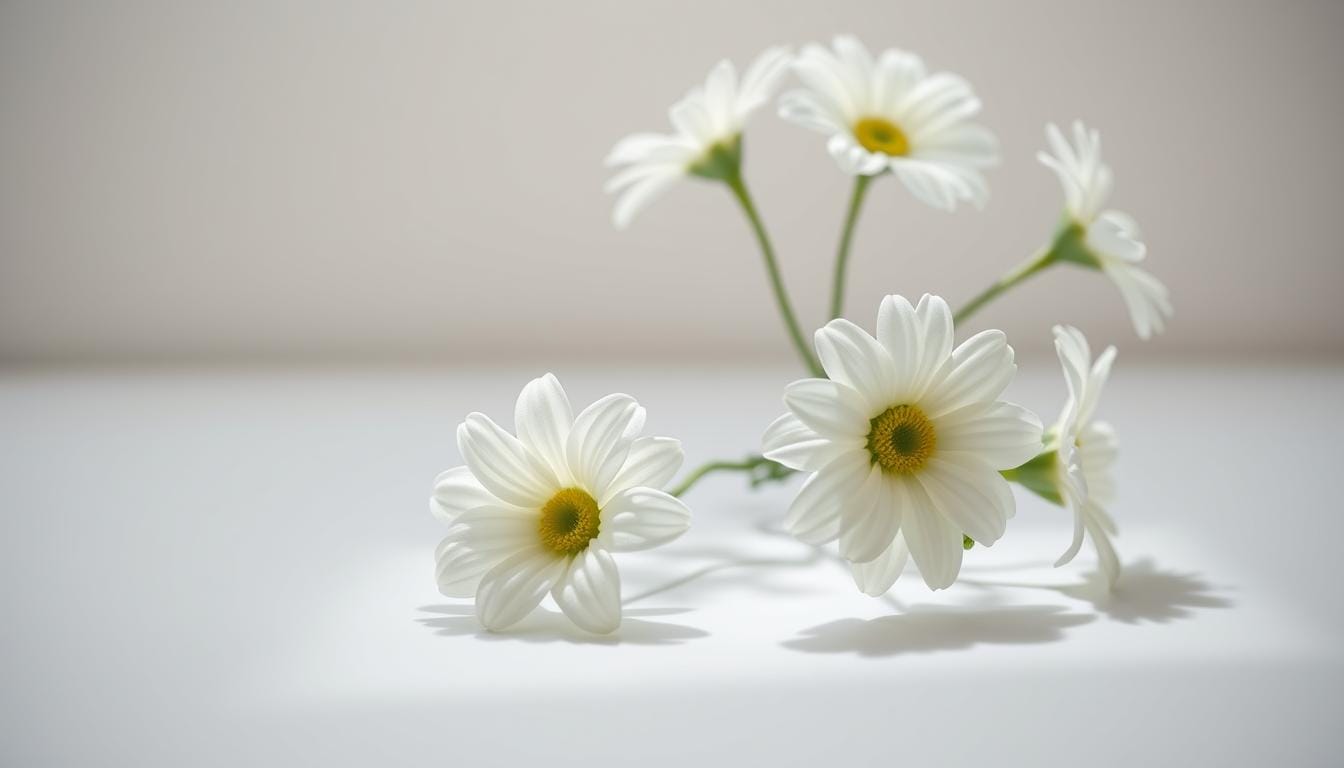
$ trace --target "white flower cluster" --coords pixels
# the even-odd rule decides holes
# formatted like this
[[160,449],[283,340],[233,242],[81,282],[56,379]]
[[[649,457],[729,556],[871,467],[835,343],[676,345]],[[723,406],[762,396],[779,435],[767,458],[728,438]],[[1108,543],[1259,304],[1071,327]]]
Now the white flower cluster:
[[[956,344],[954,324],[1026,278],[1056,264],[1071,263],[1106,273],[1119,289],[1140,337],[1162,331],[1172,311],[1166,288],[1139,265],[1147,251],[1130,216],[1103,208],[1112,186],[1112,170],[1101,161],[1099,134],[1077,122],[1071,143],[1054,124],[1046,128],[1050,151],[1038,158],[1059,176],[1065,194],[1064,221],[1041,252],[954,313],[942,298],[926,294],[915,304],[896,294],[881,300],[873,334],[841,316],[844,267],[865,189],[878,177],[893,175],[915,198],[937,209],[953,211],[961,201],[983,208],[990,196],[984,171],[999,161],[998,141],[974,119],[982,107],[969,83],[955,74],[928,71],[919,56],[892,48],[873,56],[857,39],[840,35],[830,47],[808,44],[795,56],[783,47],[764,51],[739,78],[732,62],[722,61],[670,111],[673,134],[636,133],[616,143],[606,162],[620,168],[606,188],[619,194],[613,218],[620,228],[677,178],[692,177],[725,183],[741,203],[763,250],[783,319],[812,377],[792,382],[782,393],[786,412],[765,429],[760,454],[742,462],[712,462],[668,493],[683,457],[678,440],[641,436],[645,412],[629,395],[611,394],[575,414],[561,384],[550,374],[527,383],[517,401],[513,435],[483,414],[473,413],[458,427],[457,442],[465,465],[447,470],[436,481],[430,508],[451,526],[437,553],[439,588],[449,596],[474,597],[478,618],[487,629],[503,630],[526,617],[547,595],[576,626],[595,633],[613,632],[621,622],[620,578],[612,554],[669,543],[689,528],[690,512],[680,498],[707,470],[752,471],[754,484],[807,474],[784,518],[786,528],[805,543],[836,546],[862,592],[876,596],[888,591],[912,559],[927,587],[940,590],[956,582],[966,550],[998,542],[1015,512],[1013,482],[1073,512],[1075,534],[1057,565],[1071,561],[1090,537],[1108,583],[1119,578],[1120,562],[1111,541],[1117,529],[1106,508],[1114,499],[1115,432],[1093,417],[1116,353],[1113,346],[1094,359],[1086,339],[1075,327],[1055,326],[1055,343],[1068,391],[1060,416],[1048,430],[1037,415],[1002,398],[1016,371],[1013,350],[1002,331],[986,330]],[[743,130],[750,113],[768,102],[790,72],[802,86],[781,96],[778,113],[789,121],[828,135],[827,151],[856,184],[841,239],[830,321],[814,333],[814,350],[805,342],[742,171]]]

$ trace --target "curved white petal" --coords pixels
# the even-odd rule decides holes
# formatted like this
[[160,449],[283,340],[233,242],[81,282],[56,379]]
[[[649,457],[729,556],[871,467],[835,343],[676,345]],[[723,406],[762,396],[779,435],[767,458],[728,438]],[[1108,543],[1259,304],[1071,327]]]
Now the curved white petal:
[[558,488],[558,481],[551,469],[516,438],[508,433],[482,413],[470,413],[458,428],[457,437],[459,448],[470,471],[486,490],[504,502],[521,507],[541,507]]
[[793,469],[814,472],[819,470],[841,453],[864,446],[860,438],[842,440],[824,437],[806,425],[791,413],[786,413],[770,424],[762,438],[762,454],[767,458]]
[[434,516],[447,522],[453,522],[458,516],[467,511],[481,506],[499,503],[497,499],[487,491],[475,478],[467,466],[460,466],[443,471],[435,478],[433,493],[430,500],[431,511]]
[[934,418],[960,408],[977,403],[994,401],[1011,381],[1016,370],[1013,351],[1002,331],[986,329],[959,345],[935,377],[935,383],[921,403],[927,414]]
[[977,457],[998,470],[1015,468],[1039,454],[1043,448],[1042,439],[1042,423],[1037,415],[1018,405],[1001,401],[975,403],[942,415],[935,420],[938,454],[963,454]]
[[504,559],[484,574],[476,591],[475,608],[478,619],[485,628],[492,631],[503,630],[523,619],[533,610],[565,571],[568,562],[536,546],[516,553]]
[[1101,523],[1099,518],[1089,515],[1085,515],[1087,530],[1097,552],[1099,565],[1109,587],[1114,587],[1121,573],[1121,564],[1118,556],[1105,525]]
[[607,634],[619,628],[622,616],[619,572],[610,554],[598,546],[590,545],[587,549],[571,558],[567,569],[551,590],[552,597],[565,615],[580,628],[596,634]]
[[679,499],[662,491],[644,487],[635,487],[620,491],[600,511],[599,538],[607,548],[618,552],[648,549],[674,540],[690,527],[691,512]]
[[871,152],[860,145],[849,132],[835,134],[828,140],[827,149],[842,171],[849,175],[873,176],[888,169],[891,161],[887,155]]
[[952,313],[945,300],[938,296],[924,294],[915,308],[915,313],[921,329],[920,359],[918,380],[922,387],[932,383],[952,353],[954,337]]
[[932,502],[921,486],[916,483],[908,483],[907,487],[911,493],[911,506],[904,511],[901,529],[913,558],[927,586],[935,590],[946,588],[956,580],[962,562],[963,546],[962,532],[936,510]]
[[1149,273],[1137,267],[1118,261],[1103,262],[1103,269],[1117,286],[1128,309],[1137,335],[1146,340],[1156,333],[1161,333],[1165,328],[1165,320],[1173,314],[1168,291],[1164,285]]
[[863,398],[869,410],[879,412],[890,405],[895,388],[896,376],[893,360],[885,347],[861,328],[846,319],[840,318],[831,321],[815,333],[815,344],[820,362],[830,378],[850,387]]
[[570,481],[565,449],[569,431],[573,423],[573,414],[567,395],[556,377],[551,372],[529,382],[520,393],[515,406],[515,425],[519,440],[547,463],[562,484]]
[[617,393],[602,398],[586,408],[576,417],[566,443],[566,456],[574,480],[596,498],[602,498],[610,484],[625,462],[634,438],[630,431],[643,423],[644,411],[631,396]]
[[868,476],[871,464],[867,452],[860,449],[839,456],[807,480],[790,506],[784,521],[785,528],[796,537],[807,543],[822,544],[839,537],[840,529],[840,510],[845,500],[857,494]]
[[613,210],[613,224],[618,229],[626,229],[635,216],[674,183],[685,175],[685,169],[679,166],[664,165],[627,188],[620,196]]
[[474,593],[481,577],[484,573],[509,555],[535,546],[537,539],[537,512],[502,506],[485,506],[462,513],[436,550],[436,577],[440,591],[449,597],[469,597]]
[[533,547],[537,541],[537,513],[533,511],[496,505],[479,507],[461,514],[436,550],[436,577],[440,591],[447,596],[468,597],[474,594],[477,584],[484,573],[506,557],[516,552]]
[[674,477],[684,461],[684,454],[680,441],[669,437],[650,436],[635,439],[631,444],[624,464],[609,484],[604,498],[599,500],[599,505],[605,505],[612,496],[619,491],[640,486],[657,489],[661,489]]
[[1015,503],[1008,482],[986,463],[964,458],[956,462],[935,455],[917,476],[919,482],[940,514],[979,544],[991,546],[1003,535],[1008,519],[1014,515]]
[[902,519],[902,512],[909,502],[903,479],[885,475],[879,466],[873,465],[868,478],[855,496],[845,501],[841,508],[841,532],[839,542],[841,556],[853,563],[863,563],[875,559],[888,549],[899,531]]
[[787,384],[784,393],[784,403],[801,422],[825,437],[844,440],[861,438],[867,435],[871,427],[869,422],[872,416],[864,399],[854,390],[846,385],[826,379],[803,379]]
[[909,559],[909,550],[903,534],[898,533],[889,547],[875,559],[866,563],[851,563],[851,572],[857,586],[863,593],[875,597],[885,594],[900,576]]

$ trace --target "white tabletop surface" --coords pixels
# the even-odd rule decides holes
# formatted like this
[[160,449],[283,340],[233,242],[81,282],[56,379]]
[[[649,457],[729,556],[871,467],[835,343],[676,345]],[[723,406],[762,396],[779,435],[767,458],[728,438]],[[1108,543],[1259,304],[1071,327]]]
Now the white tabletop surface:
[[[551,605],[504,636],[480,632],[468,603],[437,595],[431,554],[444,529],[426,510],[435,472],[458,463],[453,427],[470,409],[509,421],[515,392],[538,370],[8,372],[0,383],[0,766],[472,765],[986,765],[1338,765],[1344,745],[1344,613],[1338,564],[1344,513],[1339,497],[1344,368],[1124,366],[1123,357],[1100,409],[1122,434],[1118,544],[1127,570],[1115,596],[1096,593],[1089,550],[1064,570],[1048,565],[1067,545],[1071,522],[1062,510],[1019,492],[1019,511],[999,545],[971,550],[958,585],[934,594],[909,572],[886,599],[861,596],[840,563],[779,533],[778,522],[796,483],[751,494],[739,476],[712,477],[687,496],[696,519],[688,535],[661,550],[622,557],[626,623],[614,638],[592,638],[569,628]],[[761,429],[776,413],[789,370],[602,368],[556,369],[575,403],[626,390],[648,407],[650,431],[681,437],[690,463],[754,451]],[[1008,394],[1052,419],[1064,390],[1053,362],[1028,363]]]

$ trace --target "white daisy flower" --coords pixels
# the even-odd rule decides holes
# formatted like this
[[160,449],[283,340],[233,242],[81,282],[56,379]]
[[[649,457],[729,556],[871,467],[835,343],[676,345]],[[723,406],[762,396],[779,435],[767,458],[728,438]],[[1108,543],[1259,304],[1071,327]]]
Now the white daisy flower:
[[[1066,500],[1075,513],[1074,536],[1069,548],[1057,561],[1056,566],[1070,562],[1080,550],[1085,531],[1095,546],[1101,568],[1109,584],[1114,585],[1120,571],[1120,562],[1111,540],[1118,530],[1106,507],[1114,501],[1115,489],[1112,470],[1117,454],[1117,441],[1112,425],[1094,420],[1097,404],[1116,355],[1116,348],[1112,345],[1093,361],[1087,339],[1078,329],[1068,326],[1055,326],[1054,331],[1056,348],[1065,375],[1069,396],[1055,431],[1058,442],[1056,469],[1061,475],[1060,486],[1065,489]],[[1080,469],[1082,483],[1073,477]]]
[[574,416],[566,394],[555,376],[548,374],[529,383],[518,397],[515,414],[516,438],[481,413],[471,413],[457,429],[458,446],[466,463],[437,477],[430,509],[453,526],[437,550],[437,580],[442,594],[454,597],[475,596],[476,615],[488,630],[502,630],[526,617],[548,593],[567,617],[587,632],[608,633],[621,624],[620,578],[611,553],[647,549],[673,540],[688,528],[691,514],[677,498],[659,490],[676,472],[684,459],[679,441],[664,437],[639,437],[645,412],[628,394],[609,394]]
[[626,166],[606,183],[605,191],[620,195],[613,212],[615,227],[625,228],[636,214],[676,180],[688,175],[697,175],[714,179],[725,179],[740,168],[740,136],[746,120],[751,113],[770,100],[779,81],[788,69],[789,53],[785,47],[774,47],[762,52],[748,68],[739,83],[732,61],[722,60],[711,70],[703,86],[697,86],[670,108],[669,118],[676,132],[672,134],[639,133],[628,136],[618,142],[605,160],[608,166]]
[[982,107],[968,82],[956,75],[944,72],[929,74],[918,55],[894,49],[885,50],[875,59],[857,38],[842,35],[834,38],[833,51],[814,43],[805,47],[792,66],[807,89],[788,92],[781,98],[780,115],[791,122],[829,135],[828,149],[845,174],[871,176],[890,170],[918,199],[936,208],[951,211],[961,199],[982,207],[989,197],[988,185],[980,170],[998,163],[997,140],[989,130],[969,121]]
[[949,587],[960,572],[964,535],[987,546],[999,539],[1015,509],[1012,493],[1000,470],[1019,466],[1042,450],[1040,419],[1022,407],[997,399],[1017,370],[1003,332],[988,329],[953,349],[953,318],[943,299],[926,295],[915,308],[901,296],[888,296],[880,306],[876,339],[848,320],[836,318],[816,333],[816,348],[829,379],[805,379],[789,384],[783,397],[789,412],[772,423],[763,437],[763,455],[789,467],[812,473],[788,511],[785,526],[803,541],[819,545],[838,538],[841,555],[853,563],[860,588],[872,594],[884,593],[899,575],[907,547],[929,588]]
[[1038,159],[1057,174],[1064,189],[1067,211],[1071,220],[1055,242],[1056,257],[1103,270],[1117,286],[1128,309],[1137,334],[1145,340],[1165,329],[1165,321],[1174,313],[1167,288],[1151,274],[1138,266],[1147,256],[1137,223],[1127,214],[1114,210],[1103,210],[1113,184],[1112,170],[1102,162],[1100,136],[1095,129],[1089,131],[1080,120],[1073,125],[1074,145],[1070,145],[1061,130],[1054,124],[1047,125],[1046,132],[1051,152],[1038,152]]

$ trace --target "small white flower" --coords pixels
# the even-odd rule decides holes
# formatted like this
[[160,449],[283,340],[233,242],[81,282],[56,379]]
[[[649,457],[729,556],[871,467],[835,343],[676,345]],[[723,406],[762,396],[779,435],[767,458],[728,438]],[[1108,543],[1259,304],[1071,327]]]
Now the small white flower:
[[894,49],[884,50],[876,60],[854,36],[836,36],[832,51],[814,43],[805,47],[792,66],[807,89],[788,92],[781,98],[780,113],[787,120],[831,136],[827,148],[846,174],[870,176],[891,170],[918,199],[935,208],[952,211],[959,200],[967,200],[982,208],[990,193],[981,169],[998,163],[997,140],[989,130],[969,121],[982,107],[968,82],[956,75],[944,72],[928,74],[922,60],[914,54]]
[[1174,313],[1167,288],[1151,274],[1138,266],[1147,256],[1137,223],[1127,214],[1114,210],[1103,210],[1113,184],[1112,170],[1102,162],[1100,136],[1095,129],[1089,131],[1080,120],[1073,125],[1074,143],[1072,147],[1055,124],[1046,125],[1046,134],[1052,153],[1038,152],[1037,159],[1057,174],[1064,189],[1067,209],[1074,231],[1066,229],[1059,242],[1073,246],[1061,257],[1102,269],[1117,286],[1128,309],[1137,334],[1145,340],[1165,329],[1165,320]]
[[985,546],[998,541],[1015,509],[1012,493],[1000,470],[1017,467],[1041,451],[1042,426],[1036,414],[997,398],[1015,374],[1014,354],[1001,330],[985,330],[953,349],[953,318],[943,299],[926,295],[915,308],[901,296],[887,296],[880,306],[876,339],[846,319],[835,319],[816,333],[816,348],[829,379],[804,379],[788,385],[783,398],[789,411],[770,425],[763,438],[763,455],[789,467],[814,473],[802,486],[785,519],[786,527],[803,541],[819,545],[838,538],[841,555],[853,563],[856,582],[867,594],[882,594],[897,579],[908,549],[929,588],[940,589],[954,583],[961,565],[964,533]]
[[1054,331],[1056,349],[1065,375],[1069,396],[1055,429],[1058,446],[1057,471],[1061,473],[1060,483],[1066,502],[1074,510],[1075,522],[1073,539],[1067,551],[1056,561],[1056,567],[1070,562],[1080,550],[1085,531],[1095,546],[1102,571],[1109,585],[1114,585],[1120,571],[1120,563],[1110,537],[1116,534],[1116,524],[1104,508],[1114,500],[1115,490],[1112,470],[1117,454],[1117,442],[1113,428],[1107,423],[1093,420],[1096,407],[1116,354],[1115,346],[1108,347],[1094,362],[1085,335],[1071,326],[1055,326]]
[[740,135],[748,115],[770,100],[779,81],[787,70],[790,52],[782,46],[763,51],[746,71],[739,83],[732,61],[722,60],[711,70],[703,86],[697,86],[670,108],[669,118],[676,132],[672,134],[636,133],[619,140],[606,159],[607,166],[627,166],[608,181],[605,188],[608,193],[619,192],[620,196],[613,211],[615,227],[625,228],[635,215],[676,180],[692,173],[722,179],[726,163],[734,172],[740,160]]
[[441,593],[455,597],[475,596],[476,615],[487,629],[502,630],[527,616],[549,592],[564,614],[582,629],[597,633],[613,632],[621,622],[620,581],[611,553],[647,549],[675,539],[689,527],[690,513],[678,499],[658,489],[674,476],[684,457],[678,440],[662,437],[637,437],[643,426],[645,411],[628,395],[612,393],[575,415],[557,378],[549,374],[528,383],[517,400],[514,437],[483,414],[471,413],[457,429],[458,446],[467,465],[444,471],[436,480],[430,510],[453,526],[437,550],[437,579]]

